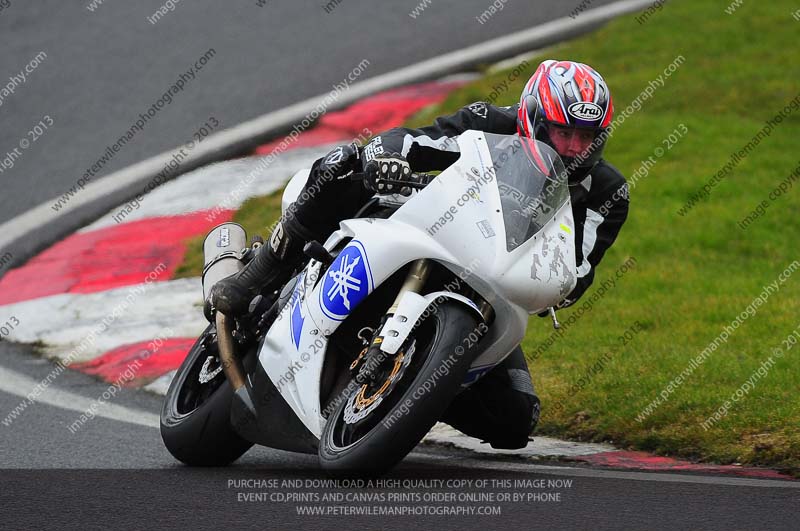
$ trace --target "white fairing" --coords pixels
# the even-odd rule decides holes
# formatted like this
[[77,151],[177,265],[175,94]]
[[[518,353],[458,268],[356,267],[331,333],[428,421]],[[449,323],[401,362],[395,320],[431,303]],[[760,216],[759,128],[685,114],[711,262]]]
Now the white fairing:
[[423,315],[428,308],[433,311],[444,301],[449,299],[458,301],[473,310],[477,318],[482,320],[482,315],[479,308],[474,302],[460,294],[444,291],[439,291],[422,296],[414,292],[405,293],[393,315],[385,323],[379,334],[383,339],[380,349],[388,354],[396,354],[413,329],[419,317]]
[[[400,208],[388,219],[360,219],[343,221],[340,229],[329,238],[325,245],[331,251],[345,238],[352,238],[320,280],[316,282],[321,265],[313,260],[305,272],[294,303],[286,309],[268,333],[258,359],[290,406],[312,433],[319,437],[325,421],[320,412],[320,379],[328,338],[358,303],[396,271],[415,259],[428,258],[439,262],[453,271],[492,305],[496,318],[485,341],[486,348],[473,364],[468,378],[470,382],[502,360],[523,339],[529,315],[543,310],[561,301],[573,289],[576,279],[573,218],[568,196],[550,220],[533,236],[509,251],[500,192],[492,164],[492,156],[483,132],[470,131],[459,137],[461,158]],[[413,324],[435,298],[407,294],[398,311]],[[284,210],[299,193],[294,181],[300,182],[300,189],[307,178],[307,173],[294,176],[284,195]],[[395,349],[412,327],[389,321],[386,326],[395,326],[399,340],[384,342],[386,352]]]
[[310,169],[301,169],[290,179],[285,188],[282,197],[282,212],[285,213],[292,202],[296,201],[302,192],[304,186],[308,179],[310,173]]

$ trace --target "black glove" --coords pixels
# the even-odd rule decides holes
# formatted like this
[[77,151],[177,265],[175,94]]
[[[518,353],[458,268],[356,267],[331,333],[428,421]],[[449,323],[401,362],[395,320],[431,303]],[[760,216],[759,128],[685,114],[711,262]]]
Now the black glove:
[[338,146],[320,160],[316,170],[323,179],[342,179],[347,177],[353,173],[362,169],[360,152],[359,152],[358,144],[354,143]]
[[382,154],[378,155],[364,165],[364,184],[366,188],[372,192],[384,194],[399,193],[410,193],[410,188],[404,187],[396,183],[387,183],[386,180],[397,181],[405,181],[409,182],[413,181],[411,167],[405,158],[401,155],[396,153],[390,154]]

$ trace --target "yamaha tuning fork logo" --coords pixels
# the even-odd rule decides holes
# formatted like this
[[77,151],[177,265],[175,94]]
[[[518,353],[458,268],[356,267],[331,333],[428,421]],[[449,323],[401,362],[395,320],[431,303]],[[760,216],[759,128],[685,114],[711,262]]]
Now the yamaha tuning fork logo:
[[364,247],[359,241],[353,240],[339,254],[326,273],[320,293],[320,302],[323,313],[329,318],[339,321],[344,320],[350,313],[373,289],[373,282],[372,275]]

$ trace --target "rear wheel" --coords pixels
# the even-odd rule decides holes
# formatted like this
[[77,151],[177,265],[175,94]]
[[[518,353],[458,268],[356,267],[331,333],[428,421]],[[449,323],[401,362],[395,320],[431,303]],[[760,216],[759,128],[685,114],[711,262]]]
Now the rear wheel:
[[253,445],[239,436],[230,425],[230,412],[233,391],[222,370],[219,360],[215,328],[211,324],[199,338],[178,370],[169,387],[161,414],[161,433],[165,446],[174,457],[185,464],[195,466],[224,466],[236,460]]
[[446,302],[421,323],[397,354],[388,358],[379,368],[378,377],[371,383],[359,386],[351,381],[350,391],[329,418],[323,430],[319,447],[319,456],[322,467],[333,475],[379,475],[389,470],[412,450],[438,420],[459,390],[475,354],[477,342],[485,329],[484,325],[478,328],[475,315],[457,303]]

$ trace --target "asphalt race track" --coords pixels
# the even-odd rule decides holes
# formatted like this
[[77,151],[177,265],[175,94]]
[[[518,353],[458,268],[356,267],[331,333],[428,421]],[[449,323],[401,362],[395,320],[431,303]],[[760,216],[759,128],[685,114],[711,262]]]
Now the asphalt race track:
[[[191,469],[181,466],[165,451],[156,428],[96,416],[73,434],[68,428],[81,413],[72,410],[39,403],[3,430],[0,493],[5,522],[14,522],[12,529],[42,528],[43,522],[59,522],[63,528],[102,528],[180,528],[205,521],[199,528],[252,526],[262,529],[281,529],[300,524],[305,529],[329,529],[350,523],[370,529],[403,529],[435,521],[441,530],[518,525],[522,528],[666,529],[792,529],[800,494],[800,483],[779,481],[683,474],[601,471],[555,463],[532,465],[519,460],[478,461],[467,452],[421,446],[385,479],[392,481],[545,481],[559,481],[570,487],[539,489],[513,488],[507,492],[549,494],[548,500],[507,503],[469,503],[461,505],[500,506],[500,516],[362,516],[344,515],[310,516],[297,514],[298,502],[266,502],[239,496],[271,490],[238,485],[235,480],[299,480],[305,485],[320,479],[315,457],[256,447],[233,466],[225,469]],[[0,343],[3,369],[40,382],[53,366],[15,347]],[[92,400],[102,395],[109,385],[82,374],[67,371],[58,378],[53,388]],[[113,404],[157,417],[162,398],[144,392],[122,390]],[[0,390],[0,411],[10,411],[21,401],[20,397]],[[424,489],[375,488],[372,493],[429,492]],[[447,495],[477,490],[442,488]],[[325,492],[325,489],[302,488],[295,493]],[[349,493],[366,491],[352,488]],[[503,490],[487,488],[483,492]]]
[[[349,526],[366,529],[465,528],[678,529],[795,529],[800,496],[800,482],[687,472],[640,472],[593,468],[568,462],[532,461],[512,457],[479,459],[473,452],[444,446],[421,445],[386,478],[389,483],[373,488],[340,489],[323,486],[316,457],[256,447],[228,469],[191,469],[178,463],[164,448],[157,426],[162,397],[137,389],[120,389],[109,408],[74,431],[70,429],[89,404],[109,390],[109,384],[75,371],[64,372],[14,420],[7,417],[55,367],[32,346],[0,342],[0,485],[0,529],[122,529],[183,528],[334,529]],[[66,191],[182,76],[183,89],[135,134],[133,140],[104,162],[92,180],[189,141],[195,132],[212,118],[226,128],[330,90],[366,59],[359,81],[569,14],[580,2],[497,0],[504,8],[484,23],[475,20],[490,4],[485,0],[433,0],[415,19],[409,15],[419,0],[377,3],[358,0],[309,3],[256,0],[227,4],[207,0],[181,1],[155,24],[148,20],[164,1],[96,0],[93,12],[82,2],[0,0],[0,28],[4,50],[0,58],[0,90],[33,59],[38,65],[0,101],[0,162],[37,126],[42,132],[0,171],[0,224]],[[377,501],[380,496],[403,493],[431,497],[423,502],[398,504],[410,507],[457,506],[493,509],[485,514],[382,516],[346,513],[344,509],[393,505]],[[377,500],[330,502],[327,515],[301,514],[308,495],[324,492],[374,494]],[[295,481],[298,488],[275,488],[268,480]],[[204,54],[203,69],[186,74]],[[474,501],[470,496],[490,493],[496,498]],[[291,499],[274,499],[277,493],[297,495]],[[591,8],[613,0],[593,0]],[[500,499],[498,492],[519,498]]]
[[[508,2],[502,10],[482,24],[475,19],[488,8],[486,0],[436,0],[415,19],[408,16],[418,0],[376,3],[363,0],[343,0],[328,13],[323,6],[328,2],[281,2],[273,0],[226,3],[205,0],[177,3],[174,9],[152,24],[147,19],[164,3],[160,0],[129,2],[105,0],[90,13],[85,2],[71,3],[48,0],[25,2],[16,0],[0,12],[3,52],[0,56],[0,88],[43,51],[47,54],[0,105],[0,160],[13,150],[32,128],[48,115],[54,124],[15,160],[12,167],[1,172],[0,223],[69,190],[104,154],[108,145],[120,137],[210,48],[216,53],[170,102],[103,166],[94,179],[187,142],[211,116],[227,127],[331,90],[365,58],[369,63],[357,80],[367,79],[414,63],[569,14],[575,6],[554,0],[538,1],[535,8],[525,2]],[[592,8],[611,1],[595,0]]]

